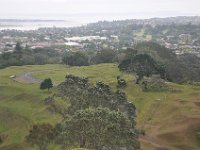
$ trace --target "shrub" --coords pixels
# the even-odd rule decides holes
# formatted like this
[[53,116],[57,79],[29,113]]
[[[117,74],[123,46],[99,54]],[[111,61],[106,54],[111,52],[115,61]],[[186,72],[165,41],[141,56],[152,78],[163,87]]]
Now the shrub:
[[165,80],[162,79],[158,76],[155,75],[149,78],[143,78],[145,79],[141,80],[140,85],[142,89],[144,92],[151,91],[159,91],[168,89],[168,87],[165,81]]
[[118,78],[117,81],[118,79],[117,84],[117,88],[121,88],[122,89],[126,87],[127,85],[127,83],[125,79]]

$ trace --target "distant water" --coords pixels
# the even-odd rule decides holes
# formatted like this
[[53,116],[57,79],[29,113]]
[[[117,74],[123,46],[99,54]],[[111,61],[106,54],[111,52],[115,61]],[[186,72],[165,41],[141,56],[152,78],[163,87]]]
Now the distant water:
[[46,20],[66,20],[64,21],[54,21],[48,22],[50,21],[36,22],[0,22],[0,30],[8,29],[25,30],[33,30],[44,27],[72,27],[81,26],[90,23],[101,21],[125,20],[126,19],[146,19],[156,17],[169,17],[176,13],[163,12],[159,12],[161,13],[113,13],[106,13],[100,14],[96,13],[90,14],[66,14],[68,15],[60,14],[52,14],[40,15],[42,14],[36,15],[19,15],[13,16],[15,15],[9,16],[1,16],[1,13],[0,15],[0,19],[26,19],[31,20],[35,19]]
[[81,26],[85,24],[83,23],[71,21],[44,21],[40,22],[34,21],[36,22],[30,21],[31,22],[27,21],[23,22],[24,21],[17,22],[19,21],[14,21],[10,22],[9,21],[5,22],[0,22],[0,30],[9,30],[7,29],[12,30],[12,29],[17,30],[36,30],[40,28],[49,27],[66,27],[64,28],[72,27]]
[[[53,14],[43,15],[26,15],[6,16],[1,16],[1,13],[0,15],[0,19],[10,19],[31,20],[35,19],[46,20],[66,20],[64,21],[53,21],[49,22],[45,21],[41,22],[26,22],[28,21],[22,22],[1,22],[0,20],[0,30],[8,29],[25,30],[35,30],[39,28],[46,27],[73,27],[85,25],[89,23],[92,23],[100,21],[111,21],[116,20],[133,19],[138,17],[139,19],[139,15],[130,13],[125,13],[119,14],[121,13],[100,14],[96,13],[97,14],[74,14],[62,15],[64,14],[58,15]],[[142,18],[141,15],[140,18]]]

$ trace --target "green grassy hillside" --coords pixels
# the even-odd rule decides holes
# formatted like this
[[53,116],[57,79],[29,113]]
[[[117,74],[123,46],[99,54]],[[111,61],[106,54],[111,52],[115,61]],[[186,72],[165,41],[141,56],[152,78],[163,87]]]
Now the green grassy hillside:
[[[50,92],[39,90],[39,85],[35,84],[30,84],[20,83],[9,78],[12,75],[19,75],[28,72],[32,72],[35,78],[43,79],[48,77],[52,78],[53,82],[57,84],[64,81],[66,74],[71,74],[88,77],[93,84],[97,81],[103,81],[109,84],[114,88],[116,87],[116,78],[119,74],[128,81],[128,86],[125,90],[130,100],[136,104],[137,110],[137,127],[145,130],[147,136],[141,137],[142,149],[147,150],[159,150],[163,149],[176,150],[190,150],[188,149],[196,150],[200,149],[200,142],[197,136],[200,129],[200,87],[185,85],[180,85],[169,83],[168,84],[174,89],[170,91],[156,92],[142,92],[138,86],[134,84],[134,80],[133,75],[121,73],[118,69],[116,64],[100,64],[102,65],[97,65],[85,67],[74,67],[70,68],[64,65],[52,65],[12,67],[0,70],[0,134],[4,134],[4,143],[0,145],[0,150],[33,150],[24,143],[24,138],[33,123],[46,122],[53,124],[57,122],[61,119],[59,115],[53,114],[49,112],[43,102],[44,98],[55,91],[53,88]],[[56,150],[55,146],[52,146],[48,149]]]

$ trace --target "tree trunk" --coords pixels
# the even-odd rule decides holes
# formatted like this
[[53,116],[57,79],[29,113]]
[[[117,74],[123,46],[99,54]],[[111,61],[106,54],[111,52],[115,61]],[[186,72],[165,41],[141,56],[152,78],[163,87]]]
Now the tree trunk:
[[139,84],[140,78],[137,78],[136,80],[136,84]]
[[84,137],[82,136],[81,135],[80,144],[80,148],[85,148],[86,141]]

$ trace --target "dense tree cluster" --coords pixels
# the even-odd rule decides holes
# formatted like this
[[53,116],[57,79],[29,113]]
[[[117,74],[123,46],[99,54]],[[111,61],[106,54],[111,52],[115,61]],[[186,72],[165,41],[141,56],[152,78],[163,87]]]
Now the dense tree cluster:
[[48,143],[49,145],[53,140],[55,136],[55,132],[56,134],[54,127],[52,125],[43,123],[44,124],[39,124],[33,125],[32,129],[30,129],[29,134],[30,135],[27,135],[25,139],[26,139],[26,142],[33,146],[37,146],[39,149],[40,150],[47,150]]
[[[60,93],[58,94],[66,101],[70,101],[70,105],[67,109],[65,113],[65,118],[64,127],[71,124],[71,127],[65,132],[73,132],[71,134],[75,136],[73,141],[75,141],[79,143],[81,147],[85,147],[97,149],[102,149],[104,146],[108,149],[113,149],[115,147],[127,147],[130,149],[138,148],[139,144],[137,142],[137,133],[135,127],[135,116],[136,118],[135,106],[129,102],[124,92],[120,91],[113,92],[110,87],[102,82],[97,82],[95,86],[89,83],[87,78],[82,78],[71,75],[67,75],[65,82],[61,83],[59,86]],[[72,127],[76,127],[77,132],[70,130]],[[98,140],[91,140],[96,137]],[[83,135],[79,134],[83,132]],[[108,138],[111,140],[108,142]],[[120,129],[122,131],[117,131]],[[112,119],[110,118],[115,117]]]
[[113,63],[111,62],[116,61],[114,60],[116,56],[116,52],[113,50],[104,49],[99,51],[98,51],[96,55],[92,58],[91,63],[97,64],[104,63]]
[[[125,108],[126,107],[130,104],[127,98],[125,93],[119,90],[115,92],[113,92],[110,86],[102,82],[98,82],[94,85],[93,85],[89,83],[87,78],[82,78],[71,75],[67,75],[66,78],[65,82],[61,83],[59,86],[60,92],[60,96],[67,100],[70,100],[71,105],[68,109],[68,110],[72,110],[73,113],[75,110],[84,109],[91,107],[105,107],[116,111],[121,107]],[[132,109],[132,116],[129,116],[134,118],[135,116],[135,107],[133,104]],[[127,111],[126,109],[122,109],[121,111]]]
[[150,76],[154,74],[159,74],[162,79],[166,79],[172,82],[179,83],[181,83],[191,81],[200,81],[200,76],[198,75],[200,72],[200,59],[196,56],[192,54],[185,54],[178,57],[171,50],[152,42],[145,42],[147,43],[142,43],[137,45],[134,49],[128,49],[125,53],[126,55],[119,65],[120,70],[135,73],[137,76],[137,83],[145,76],[149,77]]
[[[65,102],[70,104],[62,112],[58,111],[63,115],[63,120],[54,127],[54,137],[52,140],[50,137],[51,142],[58,144],[62,150],[64,150],[70,147],[77,147],[78,144],[80,148],[85,148],[99,150],[104,150],[102,149],[110,150],[124,148],[128,150],[135,150],[140,148],[138,140],[138,132],[135,127],[136,109],[134,104],[130,103],[127,98],[125,93],[119,90],[115,92],[111,90],[110,86],[107,85],[102,82],[98,82],[94,85],[90,83],[87,78],[83,78],[71,75],[67,75],[65,81],[58,86],[58,90],[59,92],[52,97],[49,103],[54,103],[57,98],[61,99]],[[46,138],[49,134],[42,134],[43,130],[47,126],[38,126],[32,128],[29,134],[26,139],[29,139],[28,143],[41,147],[41,145],[46,148],[49,142]],[[36,134],[40,128],[41,127],[41,133]],[[42,144],[38,143],[39,138]],[[45,141],[42,143],[44,137]],[[47,129],[48,131],[52,130]]]
[[41,48],[31,49],[27,47],[23,48],[20,43],[17,43],[15,49],[13,53],[11,52],[5,52],[1,54],[0,55],[0,68],[3,68],[11,66],[31,65],[40,65],[45,64],[60,63],[61,61],[62,53],[60,53],[56,51],[52,48]]
[[154,74],[159,74],[163,77],[165,76],[165,72],[164,68],[162,69],[158,64],[150,55],[146,54],[138,54],[131,56],[131,55],[126,59],[119,64],[119,69],[123,71],[133,72],[136,73],[137,77],[137,79],[136,83],[139,84],[139,82],[144,76],[149,77],[153,75]]
[[67,65],[72,66],[86,66],[94,64],[107,63],[109,63],[116,62],[116,58],[117,52],[113,50],[107,49],[102,49],[96,52],[94,50],[92,51],[82,51],[70,52],[66,52],[62,59],[62,62]]
[[89,108],[91,109],[80,110],[76,111],[73,115],[67,118],[62,124],[58,125],[57,126],[57,127],[60,132],[58,135],[58,139],[57,141],[62,145],[60,146],[64,148],[68,147],[66,142],[77,143],[79,143],[79,146],[83,148],[89,148],[97,150],[107,149],[110,150],[126,147],[129,149],[133,149],[133,147],[137,147],[135,142],[136,136],[134,132],[129,129],[133,128],[131,127],[131,123],[124,114],[120,112],[112,111],[106,108]]
[[67,65],[72,66],[88,66],[89,64],[89,58],[86,53],[82,52],[78,51],[80,52],[69,52],[65,53],[65,54],[62,61]]

